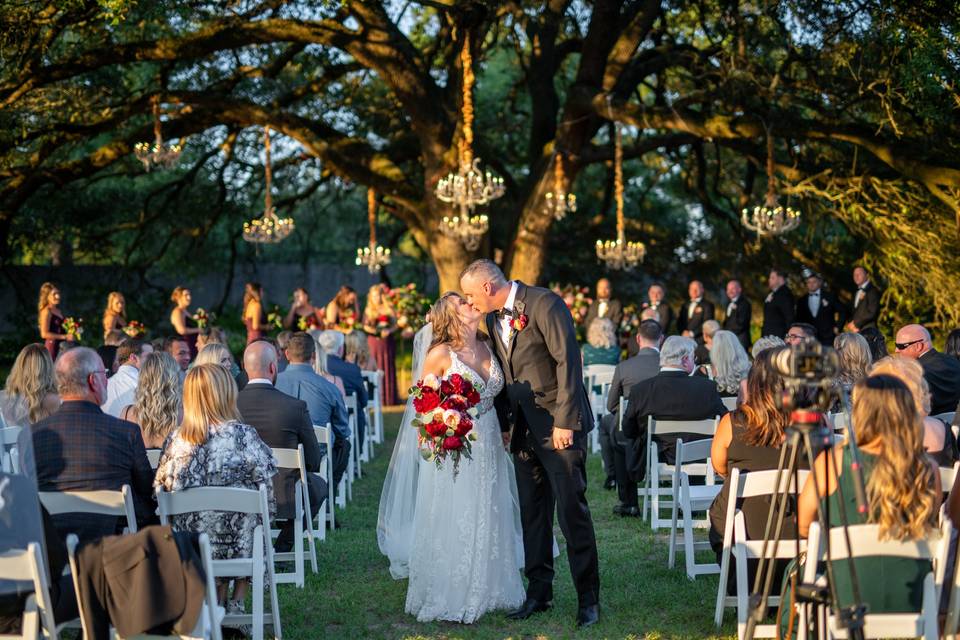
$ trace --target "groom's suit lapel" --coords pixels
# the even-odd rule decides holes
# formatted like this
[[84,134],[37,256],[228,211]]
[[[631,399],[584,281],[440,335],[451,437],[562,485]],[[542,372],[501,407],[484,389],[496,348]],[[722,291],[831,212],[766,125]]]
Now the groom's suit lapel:
[[[527,286],[521,282],[518,281],[517,293],[515,297],[512,311],[513,313],[513,319],[517,319],[521,315],[525,313],[526,305],[525,299],[527,290]],[[519,331],[511,329],[508,343],[507,354],[507,363],[510,369],[511,377],[513,377],[513,369],[512,358]]]

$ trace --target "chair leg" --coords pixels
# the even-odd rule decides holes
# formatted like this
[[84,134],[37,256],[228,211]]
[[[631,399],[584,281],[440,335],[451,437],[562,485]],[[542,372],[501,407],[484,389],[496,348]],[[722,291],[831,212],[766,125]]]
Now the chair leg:
[[253,566],[253,575],[251,579],[252,613],[252,631],[254,640],[263,640],[264,636],[264,572],[265,568],[264,555],[262,545],[258,550],[255,544]]
[[683,514],[684,549],[687,574],[689,579],[695,580],[697,574],[696,569],[695,548],[693,534],[691,507],[689,499],[689,490],[685,482],[682,490],[685,490]]
[[675,565],[676,544],[678,515],[678,500],[674,499],[671,506],[671,522],[669,534],[668,568],[673,569]]

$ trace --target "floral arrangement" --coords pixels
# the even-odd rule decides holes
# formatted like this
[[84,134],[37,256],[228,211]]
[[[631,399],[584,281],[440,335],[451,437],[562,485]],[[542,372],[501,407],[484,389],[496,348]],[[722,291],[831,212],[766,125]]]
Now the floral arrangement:
[[379,331],[384,331],[389,330],[392,324],[392,320],[391,316],[387,315],[379,315],[376,321],[376,329]]
[[198,308],[194,314],[193,313],[192,318],[196,323],[198,328],[202,329],[206,328],[211,321],[210,316],[203,308]]
[[74,340],[79,342],[82,338],[83,332],[83,322],[82,318],[75,318],[71,316],[64,319],[62,326],[63,332]]
[[123,329],[125,334],[133,338],[138,338],[146,335],[147,329],[144,324],[138,321],[130,320]]
[[300,316],[297,325],[299,330],[304,332],[323,328],[317,321],[316,314],[314,313],[307,316]]
[[412,337],[426,322],[425,317],[430,307],[431,302],[429,298],[418,291],[414,282],[404,286],[388,290],[385,295],[393,307],[396,313],[396,325],[401,330],[404,337]]
[[623,310],[623,314],[619,329],[620,334],[631,335],[635,334],[641,323],[640,310],[636,304],[628,304]]
[[282,330],[283,328],[283,315],[278,305],[274,305],[271,311],[267,316],[267,324],[271,329]]
[[585,338],[586,328],[585,323],[588,312],[593,300],[590,296],[590,291],[589,287],[570,284],[561,285],[557,283],[550,284],[551,290],[562,298],[566,304],[573,318],[574,323],[578,336],[578,340],[582,342]]
[[429,373],[410,390],[414,408],[417,414],[412,424],[418,431],[421,455],[428,461],[433,461],[440,470],[448,457],[452,462],[454,479],[459,471],[459,465],[462,458],[471,459],[472,442],[476,440],[476,435],[473,431],[473,421],[478,415],[477,405],[480,401],[480,384],[476,385],[466,377],[459,374],[453,374],[442,379]]

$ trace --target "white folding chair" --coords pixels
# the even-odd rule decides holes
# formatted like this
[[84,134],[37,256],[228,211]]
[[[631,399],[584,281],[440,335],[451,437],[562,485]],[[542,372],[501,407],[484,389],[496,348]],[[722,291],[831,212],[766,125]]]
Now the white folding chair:
[[[318,518],[321,518],[316,526],[317,535],[320,540],[326,540],[326,526],[330,527],[331,531],[335,529],[335,491],[333,480],[333,432],[329,422],[324,426],[314,425],[314,432],[319,443],[326,446],[326,453],[321,464],[321,470],[316,473],[326,480],[328,488],[328,495],[323,510],[318,513]],[[339,491],[340,495],[336,500],[344,500],[344,491],[342,485]],[[341,486],[345,480],[341,478]]]
[[728,397],[722,397],[721,399],[725,407],[730,411],[736,410],[737,406],[738,398],[735,396],[730,396]]
[[19,464],[17,450],[17,444],[22,428],[18,426],[0,427],[0,470],[9,473],[19,473]]
[[[589,440],[591,453],[596,453],[600,451],[599,428],[600,422],[606,412],[605,402],[602,394],[596,392],[591,389],[589,392],[589,399],[595,423],[594,429],[590,432],[590,436]],[[608,474],[613,470],[605,470]]]
[[682,471],[685,466],[695,462],[705,461],[708,469],[708,480],[713,476],[710,454],[713,438],[684,444],[682,439],[678,439],[676,445],[676,462],[673,475],[673,487],[679,488],[671,502],[671,521],[669,537],[669,549],[668,568],[674,568],[678,533],[678,515],[683,514],[683,549],[688,579],[695,580],[698,575],[719,573],[720,567],[716,562],[696,563],[695,551],[710,548],[709,541],[694,542],[693,528],[706,529],[710,527],[709,515],[694,521],[692,513],[708,511],[713,501],[721,490],[721,486],[709,481],[706,485],[690,485],[688,474]]
[[125,517],[127,524],[127,533],[137,533],[137,524],[131,487],[125,484],[120,491],[101,490],[91,491],[38,492],[40,500],[51,516],[66,513],[84,513],[110,516]]
[[944,422],[948,426],[953,424],[956,414],[955,410],[954,412],[946,412],[932,416],[933,417]]
[[[361,466],[362,460],[360,451],[361,447],[360,439],[358,436],[358,403],[356,394],[348,394],[345,403],[348,415],[348,423],[350,427],[351,435],[351,442],[350,463],[347,470],[351,477],[362,478],[362,470]],[[352,501],[352,487],[348,485],[348,493],[347,498]]]
[[[676,433],[688,433],[697,434],[712,438],[716,430],[717,418],[692,421],[675,421],[659,420],[649,417],[646,439],[647,461],[647,470],[644,487],[641,491],[643,496],[643,518],[647,518],[648,506],[651,526],[655,530],[669,525],[669,520],[660,516],[660,497],[666,497],[672,500],[675,492],[672,482],[673,466],[659,461],[657,443],[653,440],[654,436]],[[712,468],[703,463],[690,463],[682,470],[689,475],[706,476],[708,484],[713,484]],[[665,478],[671,482],[671,487],[660,487],[661,478]]]
[[[763,539],[747,539],[743,513],[737,507],[738,501],[742,499],[795,491],[789,473],[782,474],[779,489],[776,485],[777,470],[743,472],[738,468],[733,468],[726,483],[730,487],[724,523],[724,533],[720,567],[720,575],[715,608],[715,624],[720,628],[725,607],[737,606],[739,638],[742,638],[749,612],[748,598],[752,585],[747,583],[747,562],[751,559],[759,559],[763,551]],[[772,545],[768,545],[767,558],[793,558],[796,554],[796,540],[780,540],[775,557]],[[731,557],[735,563],[737,596],[726,596]],[[757,629],[758,637],[774,637],[775,629],[773,625],[759,625]],[[802,489],[809,473],[806,469],[797,472],[797,488]],[[770,605],[776,605],[779,601],[779,593],[770,597]],[[805,542],[800,540],[801,550],[805,547]]]
[[[300,478],[295,484],[294,549],[288,552],[274,552],[274,562],[294,562],[294,572],[278,572],[275,565],[274,571],[279,584],[291,583],[303,589],[305,580],[304,561],[305,556],[310,559],[313,572],[317,573],[316,553],[308,490],[302,443],[295,449],[273,448],[272,452],[277,462],[278,469],[297,470]],[[271,528],[271,538],[277,537],[281,531]],[[303,542],[306,537],[308,544],[305,550]],[[304,519],[307,523],[304,528]]]
[[[863,630],[865,638],[913,638],[922,637],[928,640],[934,640],[939,637],[938,620],[938,606],[940,590],[942,586],[952,526],[950,519],[945,517],[941,527],[924,539],[901,541],[888,539],[880,540],[878,524],[862,524],[849,526],[846,531],[839,526],[829,529],[830,555],[832,561],[863,557],[880,556],[919,559],[930,559],[934,569],[924,579],[921,611],[902,613],[866,613]],[[818,560],[825,559],[824,535],[818,522],[812,522],[808,536],[808,559],[804,566],[803,583],[812,583],[816,581]],[[838,627],[834,613],[827,611],[828,635],[833,638],[847,638],[846,630]],[[845,538],[848,532],[850,543],[849,550]]]
[[[372,386],[373,392],[368,403],[368,409],[372,415],[372,421],[370,422],[371,440],[378,445],[384,441],[383,427],[383,417],[382,388],[384,372],[380,370],[376,371],[363,371],[362,374],[365,380]],[[371,448],[371,456],[374,454]]]
[[[590,452],[595,453],[600,452],[599,427],[599,421],[606,412],[606,402],[613,379],[616,365],[595,364],[583,368],[584,383],[589,396],[596,422],[596,426],[590,434]],[[600,391],[595,391],[598,386]]]
[[266,486],[262,485],[257,490],[227,487],[201,487],[173,492],[159,491],[157,495],[161,524],[168,524],[171,516],[204,511],[220,511],[259,515],[262,523],[255,528],[252,553],[250,557],[217,560],[212,561],[214,576],[220,578],[251,578],[252,613],[248,614],[226,614],[223,620],[223,624],[252,624],[253,640],[264,640],[265,613],[263,600],[265,574],[270,600],[270,612],[275,638],[282,638],[280,615],[274,571],[274,556],[269,534],[269,511]]
[[147,457],[151,468],[155,471],[158,467],[160,459],[162,455],[162,449],[157,449],[151,448],[146,450]]
[[958,473],[960,473],[960,460],[951,467],[939,467],[942,493],[946,494],[950,492],[953,486]]
[[9,639],[34,640],[38,638],[51,638],[55,640],[59,637],[53,614],[52,603],[40,543],[29,543],[27,549],[9,550],[0,554],[0,574],[5,580],[29,582],[33,583],[33,593],[27,599],[21,623],[21,634],[0,635],[0,638]]

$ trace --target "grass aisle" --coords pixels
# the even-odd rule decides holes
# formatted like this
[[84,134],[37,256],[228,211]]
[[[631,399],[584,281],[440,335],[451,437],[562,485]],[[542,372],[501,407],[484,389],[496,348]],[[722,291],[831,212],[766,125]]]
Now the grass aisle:
[[[305,589],[281,584],[280,595],[284,636],[291,640],[311,640],[323,638],[491,638],[700,638],[717,636],[712,622],[717,576],[700,577],[696,582],[688,581],[682,569],[668,570],[666,537],[654,535],[637,520],[612,516],[615,492],[603,490],[600,456],[589,456],[589,498],[598,540],[601,575],[601,623],[576,635],[573,624],[576,602],[561,532],[555,529],[562,552],[557,561],[554,609],[521,623],[507,621],[496,611],[472,626],[447,623],[420,623],[404,613],[406,581],[392,581],[385,558],[379,554],[375,530],[380,492],[401,413],[385,414],[387,441],[377,449],[376,460],[363,467],[364,477],[354,485],[354,501],[338,514],[344,525],[318,546],[319,575],[308,572]],[[729,637],[735,634],[732,611],[728,611],[722,631]]]

